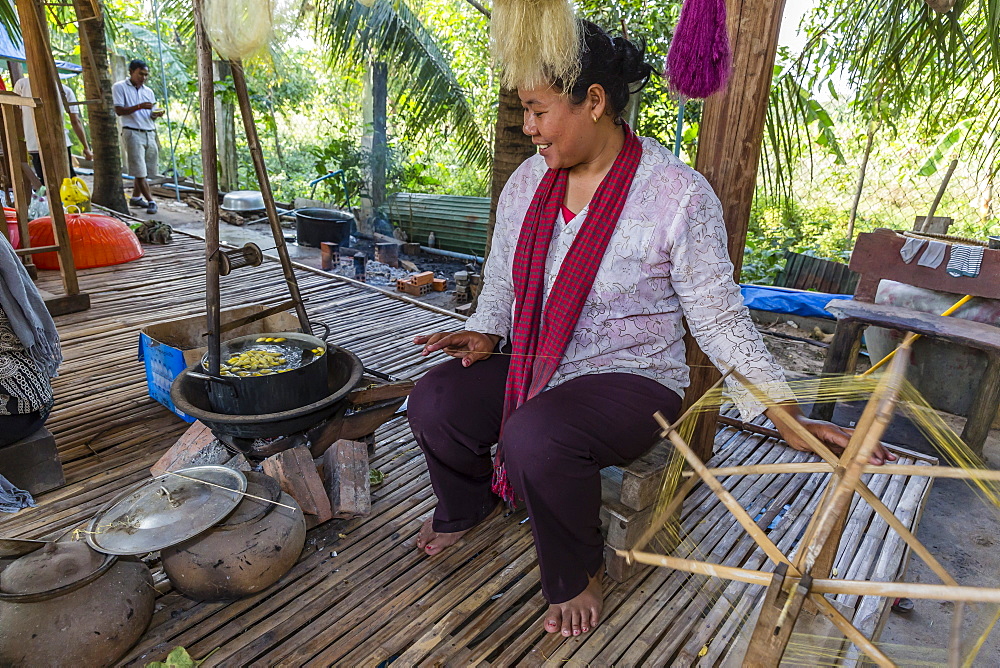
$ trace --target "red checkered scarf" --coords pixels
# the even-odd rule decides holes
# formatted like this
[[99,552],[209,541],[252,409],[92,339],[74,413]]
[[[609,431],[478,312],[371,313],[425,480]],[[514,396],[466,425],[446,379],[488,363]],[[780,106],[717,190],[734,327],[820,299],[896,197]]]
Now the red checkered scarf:
[[[548,298],[544,299],[546,261],[552,236],[557,226],[567,187],[568,169],[548,170],[539,184],[524,219],[514,256],[512,269],[515,303],[511,334],[512,354],[505,390],[504,421],[520,406],[543,390],[555,372],[574,332],[600,265],[625,203],[642,154],[641,143],[626,123],[624,146],[593,196],[587,216],[559,270]],[[492,490],[509,503],[513,503],[515,496],[503,466],[501,441],[495,461]]]

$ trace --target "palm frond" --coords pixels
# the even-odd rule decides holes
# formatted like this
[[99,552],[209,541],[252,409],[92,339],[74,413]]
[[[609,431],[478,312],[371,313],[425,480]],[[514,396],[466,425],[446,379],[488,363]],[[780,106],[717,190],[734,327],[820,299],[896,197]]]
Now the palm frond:
[[14,3],[10,0],[0,0],[0,25],[13,37],[20,37],[21,34],[18,17]]
[[[761,172],[765,194],[777,197],[789,197],[792,191],[791,170],[803,153],[808,153],[811,166],[814,144],[834,156],[837,164],[845,164],[845,159],[835,132],[835,123],[823,105],[797,77],[795,71],[785,63],[779,63],[775,68],[770,91],[770,101],[765,122],[765,133],[762,150],[762,159],[764,168]],[[815,128],[815,136],[810,134]]]
[[332,62],[348,60],[358,63],[381,61],[390,64],[390,85],[396,94],[396,106],[404,121],[407,135],[413,138],[431,130],[453,138],[463,158],[481,168],[488,168],[491,161],[491,147],[477,123],[475,114],[445,55],[437,45],[431,33],[402,0],[378,0],[369,8],[353,0],[319,0],[316,4],[317,33],[328,50],[328,59]]

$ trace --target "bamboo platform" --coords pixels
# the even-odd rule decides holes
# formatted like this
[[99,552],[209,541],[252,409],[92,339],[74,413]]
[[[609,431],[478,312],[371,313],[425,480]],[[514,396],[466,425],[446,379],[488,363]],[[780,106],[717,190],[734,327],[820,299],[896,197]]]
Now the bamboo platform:
[[[302,558],[279,583],[258,595],[228,604],[198,604],[173,591],[156,568],[158,599],[152,626],[123,663],[138,666],[164,658],[171,648],[184,645],[195,659],[211,655],[205,665],[314,665],[375,666],[392,659],[394,665],[540,665],[551,661],[573,665],[722,665],[731,660],[763,589],[648,567],[622,585],[606,581],[605,620],[590,634],[569,640],[543,633],[540,620],[545,611],[529,525],[522,510],[472,530],[452,551],[429,559],[412,548],[416,532],[435,504],[423,460],[404,421],[396,419],[379,430],[372,466],[385,473],[385,483],[373,489],[372,514],[363,519],[329,522],[310,531]],[[146,396],[144,370],[136,358],[140,326],[203,312],[202,245],[196,240],[177,236],[168,247],[146,247],[146,258],[122,266],[81,272],[81,285],[93,298],[92,310],[57,318],[67,359],[55,384],[57,404],[48,425],[57,438],[66,471],[68,486],[39,498],[39,507],[0,518],[0,536],[41,537],[78,525],[121,489],[148,476],[148,467],[175,441],[187,425]],[[331,325],[331,340],[356,352],[367,366],[402,377],[414,377],[439,360],[421,358],[410,341],[416,333],[457,327],[456,319],[316,272],[297,272],[310,315]],[[723,482],[783,549],[793,547],[820,498],[827,473],[724,478]],[[703,556],[723,564],[770,568],[764,557],[711,493],[699,485],[684,504],[682,522],[690,538],[673,552],[678,556]],[[907,548],[866,505],[854,503],[834,569],[844,578],[897,579],[907,564]],[[766,436],[722,426],[710,466],[815,461],[815,456],[791,450]],[[276,262],[223,277],[224,306],[281,302],[283,283]],[[907,526],[916,528],[929,488],[928,478],[866,474],[867,482]],[[856,625],[876,636],[885,617],[885,600],[844,597]],[[59,278],[45,275],[40,285]],[[922,463],[907,457],[899,463]]]

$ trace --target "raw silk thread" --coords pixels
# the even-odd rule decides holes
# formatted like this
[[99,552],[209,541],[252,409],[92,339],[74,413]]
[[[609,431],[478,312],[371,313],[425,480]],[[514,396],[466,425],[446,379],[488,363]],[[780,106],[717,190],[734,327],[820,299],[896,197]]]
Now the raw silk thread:
[[668,54],[666,72],[671,88],[686,98],[704,98],[724,88],[728,80],[731,64],[731,53],[726,22],[725,0],[685,0]]

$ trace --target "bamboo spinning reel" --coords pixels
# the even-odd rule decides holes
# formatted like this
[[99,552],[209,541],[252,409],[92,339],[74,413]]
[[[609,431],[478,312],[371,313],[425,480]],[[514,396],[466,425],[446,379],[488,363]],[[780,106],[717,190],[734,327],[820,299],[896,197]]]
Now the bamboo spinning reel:
[[262,250],[255,244],[248,242],[243,247],[236,249],[224,251],[220,248],[216,256],[219,266],[219,276],[228,276],[233,270],[245,267],[256,267],[261,265],[264,258]]
[[[897,665],[823,595],[838,594],[889,597],[908,597],[955,602],[956,607],[950,643],[950,665],[960,665],[960,637],[963,606],[976,603],[1000,604],[1000,588],[961,586],[934,556],[868,487],[861,474],[875,472],[966,479],[980,484],[1000,481],[1000,472],[962,467],[892,465],[872,466],[867,463],[893,416],[904,386],[911,340],[900,346],[888,370],[879,380],[844,453],[840,458],[783,411],[775,411],[776,418],[803,438],[823,461],[807,465],[781,464],[742,467],[733,470],[708,468],[681,437],[677,429],[694,407],[672,424],[657,413],[662,432],[694,473],[670,494],[670,500],[631,550],[617,551],[625,560],[768,587],[743,666],[779,666],[798,616],[807,609],[827,617],[846,638],[880,667]],[[642,551],[681,506],[685,498],[699,480],[709,488],[776,567],[774,573]],[[723,476],[808,471],[832,473],[826,491],[793,556],[779,548],[718,479]],[[829,569],[840,540],[843,522],[856,492],[940,579],[942,584],[833,579]],[[723,378],[732,374],[755,399],[768,406],[775,405],[765,393],[732,369]],[[982,642],[982,638],[966,661],[971,661]],[[722,379],[709,392],[718,392]],[[990,494],[990,501],[996,505],[998,499]]]

